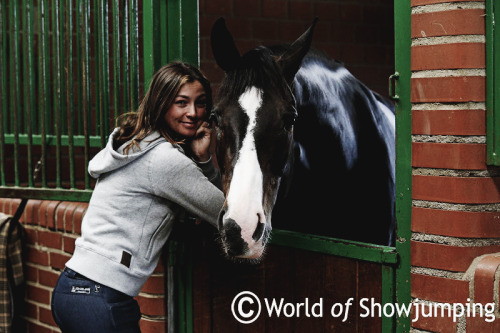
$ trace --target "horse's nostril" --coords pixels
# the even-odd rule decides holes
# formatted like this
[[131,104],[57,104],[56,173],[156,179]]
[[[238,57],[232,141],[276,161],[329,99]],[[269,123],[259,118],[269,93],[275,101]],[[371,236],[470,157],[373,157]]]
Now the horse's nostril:
[[265,226],[265,224],[260,222],[258,222],[257,226],[252,236],[252,239],[257,242],[262,236],[264,232]]

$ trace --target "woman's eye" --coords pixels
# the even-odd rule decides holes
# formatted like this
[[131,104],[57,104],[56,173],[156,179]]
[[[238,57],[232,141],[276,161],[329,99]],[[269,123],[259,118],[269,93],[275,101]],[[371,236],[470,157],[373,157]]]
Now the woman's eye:
[[187,102],[183,100],[178,100],[180,101],[176,101],[175,104],[179,106],[183,106],[187,105]]
[[201,101],[196,103],[197,107],[202,108],[206,108],[207,104],[205,101]]

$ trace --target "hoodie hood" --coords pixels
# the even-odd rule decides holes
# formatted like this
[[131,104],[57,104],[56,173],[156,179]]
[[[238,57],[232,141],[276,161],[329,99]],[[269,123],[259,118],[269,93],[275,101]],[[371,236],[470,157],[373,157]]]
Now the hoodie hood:
[[103,174],[120,168],[132,162],[141,157],[153,148],[162,143],[167,141],[156,131],[152,133],[139,142],[139,148],[135,145],[130,149],[128,154],[123,154],[123,149],[131,141],[128,141],[121,146],[116,150],[113,149],[113,143],[115,138],[119,132],[119,128],[115,128],[109,138],[105,148],[100,151],[89,163],[88,170],[89,174],[94,178],[98,178]]

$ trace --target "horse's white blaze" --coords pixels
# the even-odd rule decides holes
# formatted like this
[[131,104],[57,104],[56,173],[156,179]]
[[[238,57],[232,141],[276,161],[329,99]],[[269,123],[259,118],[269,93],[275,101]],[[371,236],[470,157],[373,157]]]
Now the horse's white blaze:
[[265,223],[265,218],[262,206],[263,186],[263,176],[258,159],[255,143],[254,133],[257,117],[257,110],[262,106],[262,91],[254,87],[250,87],[240,96],[239,101],[240,106],[247,115],[249,119],[242,145],[238,155],[238,159],[235,165],[229,191],[227,197],[228,210],[223,218],[232,218],[241,227],[242,237],[249,245],[253,243],[252,236],[258,221]]

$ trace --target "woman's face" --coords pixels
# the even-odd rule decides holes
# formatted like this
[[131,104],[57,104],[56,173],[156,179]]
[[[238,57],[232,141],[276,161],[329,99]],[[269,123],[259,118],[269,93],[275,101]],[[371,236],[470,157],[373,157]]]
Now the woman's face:
[[170,130],[183,138],[192,138],[206,117],[206,107],[207,97],[203,87],[199,81],[195,81],[190,83],[185,83],[181,88],[173,103],[165,114],[164,119]]

